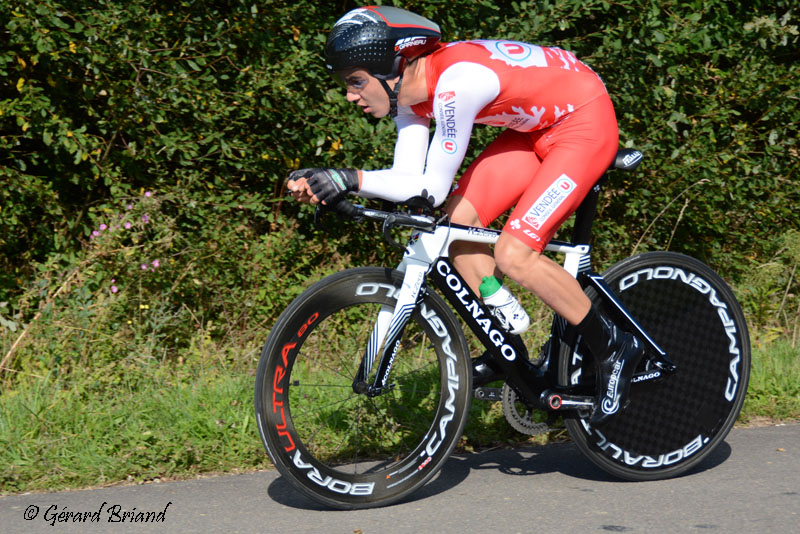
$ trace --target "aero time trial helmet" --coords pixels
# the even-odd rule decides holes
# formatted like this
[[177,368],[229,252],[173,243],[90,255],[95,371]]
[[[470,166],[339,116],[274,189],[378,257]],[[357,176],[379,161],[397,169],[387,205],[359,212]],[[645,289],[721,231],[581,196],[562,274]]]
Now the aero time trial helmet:
[[441,39],[441,31],[437,24],[421,16],[405,10],[388,6],[370,6],[353,9],[337,21],[328,37],[325,52],[327,70],[333,73],[353,68],[362,68],[378,79],[387,80],[401,75],[406,63],[434,50]]

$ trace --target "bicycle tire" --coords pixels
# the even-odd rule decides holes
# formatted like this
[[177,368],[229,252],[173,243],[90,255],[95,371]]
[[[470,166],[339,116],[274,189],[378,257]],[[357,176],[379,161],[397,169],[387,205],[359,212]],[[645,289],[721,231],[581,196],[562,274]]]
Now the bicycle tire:
[[[733,426],[744,402],[750,371],[750,342],[744,315],[733,293],[725,282],[705,264],[691,257],[671,252],[651,252],[631,257],[612,266],[604,275],[606,281],[631,314],[677,365],[677,373],[657,381],[632,385],[629,406],[600,429],[592,429],[586,418],[578,415],[565,419],[568,431],[580,450],[595,464],[610,474],[626,480],[643,481],[674,477],[696,466],[720,444]],[[594,386],[594,363],[583,345],[579,343],[561,356],[559,378],[562,384]],[[590,296],[597,303],[597,296],[589,289]]]
[[462,435],[471,399],[471,367],[465,335],[452,312],[437,294],[426,292],[405,327],[393,364],[390,381],[395,386],[387,393],[373,397],[353,392],[353,381],[379,310],[384,306],[394,307],[403,276],[394,270],[368,267],[347,270],[322,279],[299,296],[282,314],[266,340],[257,370],[255,390],[255,408],[259,431],[266,451],[280,473],[298,490],[326,506],[348,509],[384,506],[402,499],[430,480],[450,455]]

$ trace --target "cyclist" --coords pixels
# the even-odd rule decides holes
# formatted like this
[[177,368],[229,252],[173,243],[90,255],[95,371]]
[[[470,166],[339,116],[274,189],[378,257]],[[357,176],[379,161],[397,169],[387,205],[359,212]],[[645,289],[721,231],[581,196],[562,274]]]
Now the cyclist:
[[[601,79],[571,52],[519,42],[495,40],[442,43],[438,24],[403,9],[384,6],[356,8],[337,21],[328,37],[325,51],[328,70],[346,86],[346,98],[376,118],[392,116],[398,128],[393,167],[381,170],[307,168],[290,173],[286,186],[298,201],[333,205],[348,193],[400,202],[419,194],[438,206],[445,200],[466,152],[474,123],[506,128],[470,166],[455,186],[445,209],[454,223],[484,227],[513,207],[492,255],[489,245],[455,242],[450,251],[455,266],[476,293],[483,275],[507,276],[535,294],[576,328],[598,363],[598,402],[590,417],[591,425],[601,425],[625,406],[633,371],[644,351],[641,342],[594,309],[576,280],[562,267],[542,254],[545,246],[609,166],[618,149],[618,131],[613,106]],[[489,382],[497,366],[487,354],[473,362],[476,381]],[[429,143],[429,120],[436,119],[435,133]]]

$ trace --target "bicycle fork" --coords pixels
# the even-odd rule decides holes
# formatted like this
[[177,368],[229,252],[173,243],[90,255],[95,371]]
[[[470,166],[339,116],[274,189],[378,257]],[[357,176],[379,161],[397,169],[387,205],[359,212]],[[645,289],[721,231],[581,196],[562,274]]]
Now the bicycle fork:
[[[428,266],[417,262],[406,265],[402,286],[398,291],[392,286],[387,285],[387,290],[391,291],[390,297],[396,292],[397,301],[394,308],[388,305],[382,306],[372,331],[353,384],[354,393],[378,396],[394,387],[389,383],[389,378],[396,354],[400,346],[404,329],[414,310],[418,305]],[[368,382],[370,374],[380,351],[381,354],[377,371],[372,383]]]

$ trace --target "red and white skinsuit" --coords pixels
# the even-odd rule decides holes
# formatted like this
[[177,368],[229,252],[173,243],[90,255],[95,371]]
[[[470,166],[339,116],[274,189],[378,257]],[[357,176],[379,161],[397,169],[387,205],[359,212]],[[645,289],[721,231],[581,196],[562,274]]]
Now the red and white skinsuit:
[[[511,207],[515,207],[503,229],[540,252],[609,166],[618,149],[618,129],[613,107],[602,80],[570,52],[518,42],[484,40],[444,44],[426,58],[428,101],[409,107],[400,107],[395,121],[398,131],[393,168],[364,172],[359,195],[402,201],[426,191],[438,206],[445,200],[466,153],[473,125],[477,123],[506,128],[469,167],[451,193],[466,198],[475,207],[483,225],[487,225]],[[429,143],[430,118],[436,121],[435,133]]]

